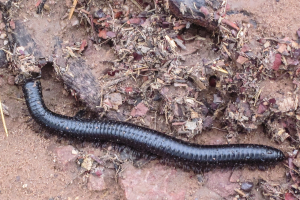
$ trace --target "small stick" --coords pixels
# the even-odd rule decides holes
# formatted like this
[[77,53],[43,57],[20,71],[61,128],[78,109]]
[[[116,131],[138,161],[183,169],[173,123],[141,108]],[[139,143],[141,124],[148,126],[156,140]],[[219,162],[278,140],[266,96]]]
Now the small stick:
[[284,164],[283,163],[284,166],[288,168],[288,169],[293,171],[299,175],[299,172],[294,169],[290,168],[288,165]]
[[254,97],[255,97],[255,99],[254,106],[255,106],[262,91],[263,87],[262,88],[261,87],[259,91],[258,91]]
[[80,11],[88,15],[91,13],[83,9],[80,9]]
[[97,157],[94,155],[90,155],[90,157],[98,163],[98,164],[103,165],[103,161],[102,161]]
[[69,14],[69,21],[71,19],[74,11],[77,4],[77,0],[74,0],[73,3],[72,7]]
[[11,53],[11,52],[6,50],[3,48],[0,49],[2,50],[8,54],[13,55],[13,53]]
[[143,9],[139,4],[137,1],[133,0],[130,1],[137,6],[142,12],[143,10]]
[[234,189],[235,191],[243,197],[246,197],[246,194],[244,192],[239,189]]
[[227,130],[221,129],[216,127],[212,127],[212,129],[215,129],[220,131],[227,132]]
[[225,1],[221,4],[225,4],[223,13],[225,14],[226,13],[227,1],[228,0],[223,0]]
[[7,96],[10,98],[14,99],[18,101],[22,101],[25,102],[25,100],[23,99],[18,98],[11,96]]
[[0,101],[0,109],[2,121],[3,122],[3,126],[5,131],[6,137],[8,137],[8,133],[6,125],[4,116],[2,107],[1,98]]
[[114,28],[115,26],[115,19],[114,14],[115,16],[113,9],[111,5],[109,4],[110,9],[111,9],[113,21],[113,25],[112,29],[113,27],[113,32],[115,32]]
[[224,44],[222,46],[224,50],[228,55],[230,58],[231,56],[231,54],[228,50]]

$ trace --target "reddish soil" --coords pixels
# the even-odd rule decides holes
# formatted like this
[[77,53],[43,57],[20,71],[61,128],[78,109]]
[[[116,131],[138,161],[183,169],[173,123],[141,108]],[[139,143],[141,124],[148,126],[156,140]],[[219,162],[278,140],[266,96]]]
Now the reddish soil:
[[[67,144],[71,144],[83,154],[90,154],[100,157],[106,154],[105,148],[101,150],[88,143],[83,144],[71,143],[66,140],[59,140],[55,137],[49,137],[49,133],[39,128],[37,124],[31,120],[22,96],[21,88],[7,83],[10,73],[6,70],[1,70],[0,74],[4,77],[0,78],[4,83],[1,88],[2,102],[9,107],[10,116],[5,118],[9,133],[8,138],[1,130],[1,137],[0,154],[2,159],[1,172],[1,199],[100,199],[132,199],[137,195],[142,195],[141,199],[146,199],[151,195],[157,199],[162,199],[173,193],[179,195],[178,199],[219,199],[235,194],[234,189],[239,188],[238,183],[248,181],[257,183],[261,178],[275,184],[285,184],[285,173],[286,169],[282,164],[264,171],[250,171],[246,168],[233,170],[229,169],[217,169],[199,176],[193,173],[184,172],[180,169],[162,165],[154,161],[140,169],[133,166],[129,162],[123,165],[124,171],[120,175],[119,181],[115,182],[115,170],[109,167],[103,173],[105,177],[104,181],[106,185],[105,190],[100,186],[89,187],[89,176],[95,175],[84,173],[76,163],[76,159],[67,160],[72,153],[70,149],[66,150],[68,155],[61,155],[61,161],[55,152],[60,152],[60,147],[67,148]],[[49,70],[47,78],[42,79],[43,93],[46,105],[55,112],[66,115],[73,116],[77,111],[75,99],[64,91],[63,85],[54,79],[54,73]],[[249,134],[236,136],[230,143],[253,143],[269,145],[279,148],[285,152],[287,144],[276,145],[260,129]],[[212,131],[204,131],[195,141],[200,144],[226,144],[228,140],[226,139],[227,133],[213,128]],[[255,199],[261,199],[262,197],[259,191],[254,190]],[[148,176],[154,172],[153,178],[147,181],[143,176]],[[160,186],[164,180],[168,182],[167,186]],[[156,193],[166,192],[157,196]],[[168,199],[175,199],[170,195]],[[153,189],[157,192],[149,192]],[[156,175],[159,170],[161,174]],[[170,172],[172,176],[167,175]],[[97,191],[99,189],[104,191]]]
[[[99,148],[90,143],[80,143],[54,137],[48,132],[42,129],[30,118],[22,93],[21,87],[8,83],[14,75],[11,70],[0,68],[0,91],[1,102],[8,107],[9,115],[5,117],[9,133],[7,138],[0,123],[0,155],[2,163],[0,167],[0,199],[36,199],[51,200],[65,199],[69,200],[94,199],[211,199],[219,200],[224,199],[233,199],[238,193],[234,190],[239,188],[243,182],[252,182],[254,186],[248,199],[267,199],[262,193],[259,183],[262,179],[272,185],[281,184],[284,191],[288,191],[287,169],[283,163],[262,171],[245,168],[239,169],[218,169],[202,174],[197,174],[161,164],[157,159],[138,168],[132,160],[126,161],[126,155],[112,150],[111,146]],[[38,46],[34,47],[40,50],[43,56],[48,57],[52,55],[58,38],[67,46],[89,38],[84,27],[73,27],[68,19],[60,19],[68,12],[65,1],[48,1],[51,10],[41,15],[36,14],[35,1],[30,0],[20,4],[21,9],[17,13],[13,13],[14,20],[21,22]],[[229,0],[228,3],[232,10],[245,10],[251,12],[251,17],[240,14],[229,15],[229,19],[236,21],[242,18],[256,24],[249,33],[263,37],[280,37],[287,36],[293,38],[300,25],[297,19],[300,2],[292,0],[271,1],[267,0],[256,2]],[[291,150],[288,141],[279,144],[271,140],[261,127],[248,133],[238,134],[233,136],[220,128],[220,121],[216,120],[211,130],[202,132],[193,139],[182,137],[198,144],[217,144],[252,143],[268,145],[281,149],[285,153]],[[66,91],[62,82],[57,80],[55,73],[51,67],[43,69],[42,78],[43,94],[46,105],[54,112],[73,117],[82,107],[70,93]],[[89,44],[83,55],[96,77],[102,77],[104,71],[112,67],[106,62],[117,58],[109,45],[98,47]],[[213,42],[208,35],[205,41],[195,41],[186,43],[187,50],[179,53],[186,59],[185,66],[192,67],[204,59],[214,59],[221,55],[211,50]],[[281,98],[294,90],[292,81],[281,79],[274,84],[271,79],[261,83],[262,93],[260,98]],[[124,156],[125,160],[121,158],[122,172],[118,171],[112,162],[100,167],[93,162],[93,172],[84,170],[78,163],[78,158],[86,159],[87,154],[102,158],[108,155],[114,159]],[[154,117],[154,113],[148,112],[144,124],[159,131],[166,131],[171,129],[165,125],[164,116],[158,116],[154,126],[149,118]],[[216,90],[212,89],[200,94],[208,102],[212,102]],[[124,82],[122,86],[130,86],[141,87],[142,82],[129,79]],[[120,107],[127,112],[131,112],[132,107]],[[0,48],[5,40],[0,40]],[[275,87],[264,87],[272,84]],[[186,38],[194,34],[188,33]],[[96,6],[98,1],[92,1]],[[102,171],[100,176],[97,171]]]
[[253,28],[258,36],[267,37],[279,37],[277,38],[289,37],[297,40],[296,31],[299,29],[300,25],[297,14],[300,6],[300,2],[292,0],[262,0],[258,1],[236,0],[228,0],[228,4],[230,5],[230,9],[236,11],[242,11],[242,13],[230,15],[229,19],[231,19],[236,22],[251,23]]

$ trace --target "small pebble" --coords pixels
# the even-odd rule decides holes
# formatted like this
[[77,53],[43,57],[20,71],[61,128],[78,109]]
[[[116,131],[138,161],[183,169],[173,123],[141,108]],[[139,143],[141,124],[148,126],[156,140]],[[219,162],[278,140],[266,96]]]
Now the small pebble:
[[200,174],[197,175],[197,179],[200,183],[204,183],[205,180],[204,177]]
[[79,21],[77,17],[73,16],[71,19],[71,25],[74,26],[75,26],[79,25]]
[[74,149],[73,148],[72,153],[73,155],[77,155],[78,153],[78,151]]
[[7,83],[10,85],[14,85],[15,83],[15,77],[13,76],[9,76],[7,80]]
[[241,185],[241,190],[242,190],[246,192],[250,192],[251,191],[253,187],[253,183],[251,182],[243,182]]
[[5,39],[7,35],[6,33],[3,33],[0,35],[0,39]]
[[4,30],[5,26],[5,24],[4,23],[0,23],[0,30]]
[[50,10],[50,6],[46,4],[44,6],[44,10],[49,11]]

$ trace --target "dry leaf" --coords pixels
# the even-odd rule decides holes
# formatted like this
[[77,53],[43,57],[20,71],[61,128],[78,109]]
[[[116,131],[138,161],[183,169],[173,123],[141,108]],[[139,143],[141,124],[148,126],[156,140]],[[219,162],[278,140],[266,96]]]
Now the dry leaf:
[[105,29],[101,29],[103,30],[100,30],[98,35],[100,38],[107,39],[107,33]]
[[131,114],[133,117],[142,116],[146,115],[146,114],[149,109],[141,102],[142,103],[140,103],[135,107],[132,109]]

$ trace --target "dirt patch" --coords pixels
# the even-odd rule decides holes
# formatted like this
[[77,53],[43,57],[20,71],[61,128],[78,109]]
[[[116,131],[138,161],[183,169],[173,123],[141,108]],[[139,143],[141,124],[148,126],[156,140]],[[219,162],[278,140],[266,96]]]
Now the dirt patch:
[[243,22],[250,23],[257,33],[257,35],[264,37],[280,37],[278,38],[289,37],[298,40],[296,32],[299,29],[300,25],[295,14],[298,12],[297,9],[300,5],[299,2],[291,0],[274,0],[268,1],[270,0],[255,1],[255,2],[235,0],[229,0],[228,3],[230,6],[232,14],[229,18],[234,21],[239,21]]
[[[171,17],[163,2],[145,4],[142,10],[131,1],[79,1],[70,21],[68,17],[72,1],[48,1],[41,15],[36,13],[36,2],[13,2],[9,18],[1,17],[1,21],[10,20],[0,24],[0,76],[1,101],[5,108],[9,137],[5,137],[1,127],[0,155],[3,160],[0,170],[1,199],[62,199],[148,199],[251,199],[293,199],[299,189],[298,165],[299,127],[299,48],[296,32],[300,26],[295,19],[298,2],[288,0],[250,2],[232,1],[211,1],[211,10],[215,5],[217,15],[229,20],[219,24],[220,32],[213,33],[193,25],[188,21]],[[72,117],[82,109],[93,111],[83,117],[95,119],[105,118],[129,122],[156,130],[192,143],[213,145],[253,143],[276,147],[289,156],[288,161],[263,170],[243,168],[217,169],[201,174],[197,174],[161,164],[158,159],[141,157],[129,148],[105,144],[95,144],[59,138],[44,130],[31,119],[26,107],[20,85],[22,78],[40,74],[45,102],[51,111]],[[219,6],[227,11],[227,16],[217,12]],[[15,41],[17,46],[11,45],[11,41]]]

